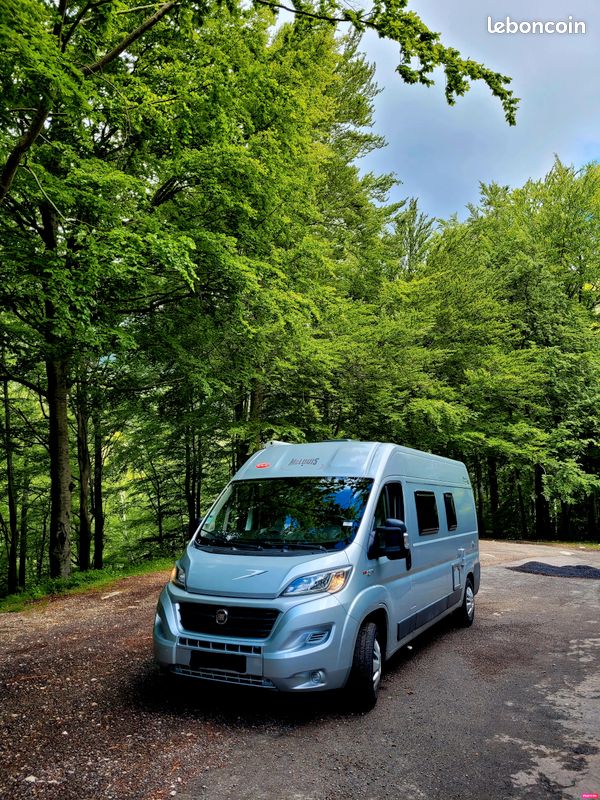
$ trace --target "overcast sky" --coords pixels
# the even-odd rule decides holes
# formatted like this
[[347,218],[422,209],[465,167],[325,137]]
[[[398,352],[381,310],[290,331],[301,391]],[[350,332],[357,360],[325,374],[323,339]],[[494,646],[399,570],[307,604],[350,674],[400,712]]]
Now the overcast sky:
[[[426,213],[444,218],[455,212],[464,217],[466,203],[478,201],[480,181],[519,186],[530,177],[541,178],[551,167],[556,153],[564,163],[580,166],[600,158],[600,3],[596,0],[412,0],[409,4],[430,28],[441,33],[444,44],[457,47],[464,57],[470,57],[514,78],[512,85],[521,102],[515,128],[505,122],[500,102],[479,82],[453,107],[446,106],[442,73],[434,88],[404,85],[394,69],[398,63],[398,47],[369,33],[363,38],[363,50],[377,65],[376,79],[382,90],[375,104],[375,130],[387,137],[387,147],[363,160],[363,167],[377,172],[394,171],[402,181],[392,199],[415,195]],[[586,22],[586,35],[532,34],[488,34],[487,15],[496,20],[564,20],[569,17]]]

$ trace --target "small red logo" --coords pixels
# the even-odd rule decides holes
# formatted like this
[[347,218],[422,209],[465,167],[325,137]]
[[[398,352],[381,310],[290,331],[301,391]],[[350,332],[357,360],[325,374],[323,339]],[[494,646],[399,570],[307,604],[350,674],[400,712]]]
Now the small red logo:
[[263,463],[256,464],[256,468],[261,469],[266,468],[270,466],[270,463],[266,462],[261,462]]
[[581,799],[584,800],[599,800],[599,794],[595,792],[585,792],[581,794]]

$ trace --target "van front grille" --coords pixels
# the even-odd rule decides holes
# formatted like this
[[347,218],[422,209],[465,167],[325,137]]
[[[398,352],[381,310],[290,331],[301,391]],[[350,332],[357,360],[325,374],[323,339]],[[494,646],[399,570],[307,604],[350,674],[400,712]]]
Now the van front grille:
[[276,689],[275,685],[270,680],[259,675],[241,674],[235,672],[219,671],[207,669],[193,669],[189,667],[181,665],[175,665],[172,669],[175,673],[180,675],[202,679],[245,686],[253,686],[261,688]]
[[[237,638],[247,638],[266,639],[271,632],[279,614],[276,609],[270,609],[184,602],[179,604],[181,625],[183,629],[196,633]],[[217,617],[221,620],[225,617],[225,622],[217,623]]]
[[257,655],[262,655],[262,645],[256,645],[236,644],[227,642],[202,640],[188,637],[179,637],[178,642],[181,646],[221,652],[235,653]]

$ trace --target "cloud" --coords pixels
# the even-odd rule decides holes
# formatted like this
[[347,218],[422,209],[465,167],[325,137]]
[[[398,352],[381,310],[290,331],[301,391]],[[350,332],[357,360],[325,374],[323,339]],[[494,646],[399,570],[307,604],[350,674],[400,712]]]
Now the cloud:
[[[387,148],[364,159],[361,168],[378,172],[394,171],[403,183],[394,192],[394,198],[418,196],[422,209],[433,216],[446,217],[455,212],[464,217],[466,204],[478,201],[480,181],[519,186],[529,178],[541,178],[551,167],[556,154],[563,162],[580,166],[600,158],[600,99],[596,78],[600,70],[600,4],[593,0],[492,0],[413,0],[410,5],[432,29],[441,32],[443,43],[457,47],[465,57],[470,57],[512,77],[514,92],[522,99],[515,129],[507,126],[499,103],[485,86],[477,84],[451,108],[447,106],[443,93],[443,73],[436,73],[436,87],[405,86],[394,71],[398,61],[398,46],[366,33],[362,48],[370,61],[377,63],[376,79],[383,91],[376,100],[375,129],[387,138]],[[488,34],[487,15],[494,20],[567,20],[569,16],[586,23],[587,34],[570,35],[548,34]]]

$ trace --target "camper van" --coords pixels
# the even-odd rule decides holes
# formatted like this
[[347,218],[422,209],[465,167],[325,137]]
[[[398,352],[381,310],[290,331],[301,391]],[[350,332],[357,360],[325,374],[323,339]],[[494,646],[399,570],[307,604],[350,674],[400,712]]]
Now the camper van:
[[393,444],[338,440],[304,444],[271,443],[251,457],[234,476],[198,527],[159,598],[154,628],[154,656],[164,671],[205,680],[291,692],[320,691],[346,687],[353,706],[365,710],[375,705],[385,659],[433,624],[452,613],[462,626],[471,626],[480,579],[478,534],[473,494],[466,468],[461,462]]

